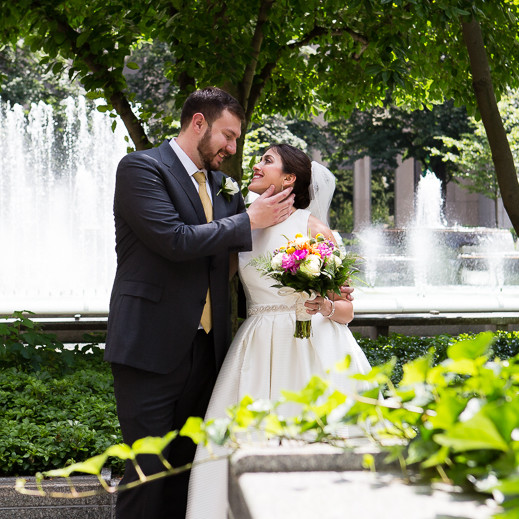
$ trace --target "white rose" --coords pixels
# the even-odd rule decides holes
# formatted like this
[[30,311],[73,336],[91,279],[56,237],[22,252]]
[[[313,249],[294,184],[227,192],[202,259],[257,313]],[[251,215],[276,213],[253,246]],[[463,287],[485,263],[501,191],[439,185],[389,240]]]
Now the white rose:
[[230,195],[233,195],[239,192],[239,187],[237,183],[230,177],[227,177],[225,180],[224,190]]
[[272,258],[271,263],[271,267],[275,270],[281,270],[282,266],[282,262],[284,254],[282,253],[278,253]]
[[319,276],[321,271],[322,260],[318,256],[314,255],[310,255],[300,264],[300,270],[305,274],[312,276]]
[[341,267],[342,263],[342,259],[338,256],[332,253],[331,258],[333,258],[334,263],[336,268],[337,268]]

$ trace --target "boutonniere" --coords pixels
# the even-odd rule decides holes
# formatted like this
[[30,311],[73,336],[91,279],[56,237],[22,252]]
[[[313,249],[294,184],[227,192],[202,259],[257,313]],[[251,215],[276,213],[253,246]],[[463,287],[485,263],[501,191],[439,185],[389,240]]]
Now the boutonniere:
[[229,202],[233,196],[240,191],[239,187],[236,181],[235,181],[230,177],[223,177],[221,185],[221,189],[218,191],[217,196],[221,193],[225,196]]

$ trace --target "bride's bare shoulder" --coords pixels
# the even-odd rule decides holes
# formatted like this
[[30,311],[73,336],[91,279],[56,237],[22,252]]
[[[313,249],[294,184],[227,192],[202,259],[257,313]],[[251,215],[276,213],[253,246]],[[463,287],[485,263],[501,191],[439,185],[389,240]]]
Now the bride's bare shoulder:
[[328,226],[312,215],[310,215],[308,222],[308,232],[311,233],[311,236],[314,237],[318,234],[323,234],[326,238],[335,242],[335,239],[332,232]]

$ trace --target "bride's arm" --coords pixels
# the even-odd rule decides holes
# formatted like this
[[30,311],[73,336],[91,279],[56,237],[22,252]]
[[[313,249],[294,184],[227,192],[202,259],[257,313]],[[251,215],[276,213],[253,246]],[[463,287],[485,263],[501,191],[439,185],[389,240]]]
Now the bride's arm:
[[[306,302],[307,312],[312,315],[316,313],[320,313],[324,316],[341,324],[346,324],[352,321],[354,317],[354,312],[352,302],[352,297],[349,293],[340,296],[330,291],[325,298],[320,296]],[[308,225],[308,231],[313,238],[320,233],[327,239],[337,244],[336,240],[331,230],[322,222],[310,214]]]
[[327,225],[322,222],[312,215],[310,215],[308,222],[308,232],[311,236],[315,238],[317,234],[322,234],[326,239],[331,241],[337,244],[337,243],[332,231],[329,229]]

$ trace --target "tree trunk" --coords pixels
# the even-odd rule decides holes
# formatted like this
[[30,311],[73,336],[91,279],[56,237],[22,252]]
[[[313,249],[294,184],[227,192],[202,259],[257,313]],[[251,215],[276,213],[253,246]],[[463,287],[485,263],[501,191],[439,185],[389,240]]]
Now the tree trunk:
[[134,114],[130,104],[125,96],[120,92],[116,92],[111,96],[109,100],[123,122],[134,145],[136,150],[141,150],[151,148],[152,145],[147,136],[141,123]]
[[226,159],[226,160],[222,166],[222,171],[233,178],[239,183],[241,184],[241,182],[243,171],[242,165],[245,135],[245,129],[242,130],[242,135],[237,141],[237,149],[236,154]]
[[497,179],[505,209],[515,230],[519,235],[519,185],[517,174],[509,144],[497,104],[493,88],[489,65],[479,22],[474,18],[469,22],[461,21],[465,44],[469,55],[473,86],[478,108],[485,128],[491,151]]

